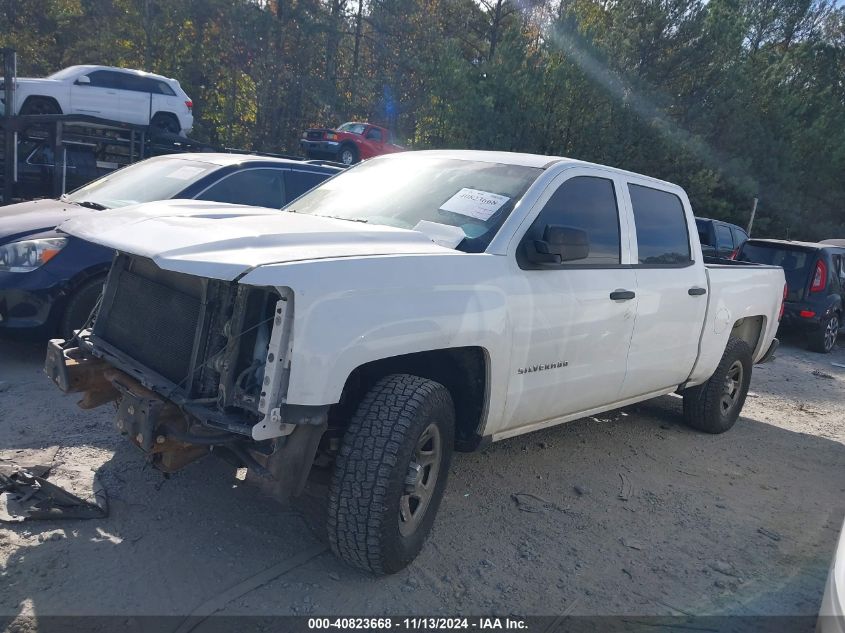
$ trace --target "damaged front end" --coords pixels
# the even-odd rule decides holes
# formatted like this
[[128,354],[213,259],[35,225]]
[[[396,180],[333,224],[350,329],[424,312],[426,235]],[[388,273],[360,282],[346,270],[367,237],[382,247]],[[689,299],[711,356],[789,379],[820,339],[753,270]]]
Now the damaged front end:
[[328,408],[287,405],[285,399],[289,377],[294,294],[288,289],[254,287],[162,270],[147,258],[118,254],[108,276],[97,318],[92,328],[81,331],[73,341],[51,340],[44,370],[63,392],[82,392],[81,408],[91,408],[113,401],[117,403],[117,428],[145,453],[155,467],[169,474],[212,452],[248,469],[250,479],[274,496],[284,499],[301,492],[325,428]]

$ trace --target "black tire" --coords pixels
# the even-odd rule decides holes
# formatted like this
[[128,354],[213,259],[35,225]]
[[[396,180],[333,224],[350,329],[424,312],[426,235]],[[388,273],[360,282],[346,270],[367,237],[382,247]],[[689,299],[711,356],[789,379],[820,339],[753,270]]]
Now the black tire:
[[706,383],[683,390],[683,411],[686,424],[697,430],[714,434],[722,433],[730,429],[735,423],[743,407],[750,383],[753,363],[751,347],[744,341],[736,338],[730,338],[722,358],[714,373]]
[[158,112],[153,117],[151,121],[151,126],[154,132],[170,134],[179,134],[181,131],[181,126],[175,115],[168,113]]
[[30,97],[25,101],[20,110],[20,115],[53,115],[62,113],[61,109],[57,102],[53,99],[45,97]]
[[818,330],[811,333],[808,338],[808,346],[810,350],[822,353],[829,353],[834,349],[841,324],[839,313],[834,312],[831,316],[821,322]]
[[[329,541],[336,556],[352,566],[379,575],[395,573],[409,564],[418,554],[431,528],[446,485],[454,441],[454,406],[448,390],[439,383],[413,375],[395,374],[381,379],[363,398],[344,435],[330,488],[327,519]],[[427,500],[419,500],[413,510],[413,490],[426,490]],[[402,508],[411,513],[407,521],[399,514]],[[439,436],[439,451],[434,439]]]
[[357,163],[359,159],[358,149],[354,145],[346,144],[341,146],[338,156],[339,162],[347,165],[351,165]]
[[72,338],[74,331],[81,328],[88,320],[102,292],[105,277],[99,276],[85,282],[70,295],[66,304],[60,320],[59,330],[60,336],[67,340]]

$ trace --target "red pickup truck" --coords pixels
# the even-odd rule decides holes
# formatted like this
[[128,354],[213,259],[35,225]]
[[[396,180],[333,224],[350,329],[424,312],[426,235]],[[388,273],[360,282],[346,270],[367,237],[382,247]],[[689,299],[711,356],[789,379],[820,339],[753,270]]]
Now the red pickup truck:
[[328,158],[349,165],[379,155],[404,151],[404,147],[394,144],[389,131],[385,128],[367,123],[353,122],[347,122],[334,129],[312,128],[305,131],[300,141],[301,148],[309,158]]

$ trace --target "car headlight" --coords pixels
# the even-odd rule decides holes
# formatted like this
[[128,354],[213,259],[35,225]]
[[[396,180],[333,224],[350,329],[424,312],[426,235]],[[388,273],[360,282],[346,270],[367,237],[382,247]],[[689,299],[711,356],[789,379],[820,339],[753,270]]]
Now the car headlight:
[[30,272],[42,266],[59,252],[67,244],[67,238],[59,237],[55,238],[32,239],[13,242],[0,246],[0,272],[17,272],[21,273]]

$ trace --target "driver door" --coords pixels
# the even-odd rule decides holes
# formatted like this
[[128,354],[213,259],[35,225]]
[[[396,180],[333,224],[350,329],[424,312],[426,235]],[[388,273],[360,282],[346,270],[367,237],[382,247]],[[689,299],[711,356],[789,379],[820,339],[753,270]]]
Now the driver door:
[[[620,182],[606,172],[576,168],[565,171],[538,201],[539,212],[517,244],[513,265],[518,281],[517,290],[509,299],[513,325],[513,340],[510,375],[504,420],[507,430],[553,423],[558,418],[617,402],[626,374],[627,358],[637,307],[635,275],[629,264],[628,220],[618,204]],[[534,264],[527,253],[535,242],[542,239],[549,225],[583,231],[589,241],[586,257],[557,264]]]
[[87,74],[90,83],[81,82],[78,78],[71,87],[70,94],[72,109],[74,113],[100,117],[115,120],[120,120],[120,98],[119,94],[120,80],[120,75],[114,71],[98,70]]

